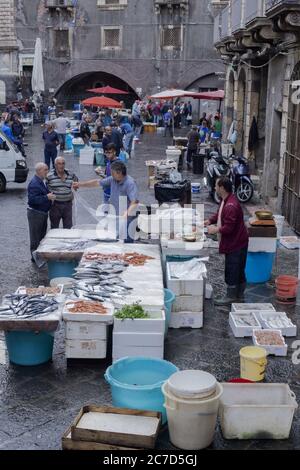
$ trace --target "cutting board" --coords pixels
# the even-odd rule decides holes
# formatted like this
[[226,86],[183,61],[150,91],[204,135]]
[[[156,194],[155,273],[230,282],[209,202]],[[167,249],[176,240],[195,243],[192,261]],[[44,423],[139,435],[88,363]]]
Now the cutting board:
[[274,220],[260,220],[253,218],[255,219],[250,219],[249,222],[251,226],[265,226],[272,227],[276,226],[276,224]]

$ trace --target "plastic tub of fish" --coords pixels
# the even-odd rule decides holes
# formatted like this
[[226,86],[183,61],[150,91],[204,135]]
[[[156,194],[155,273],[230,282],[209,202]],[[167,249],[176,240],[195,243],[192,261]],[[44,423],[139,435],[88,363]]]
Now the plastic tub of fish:
[[255,329],[257,330],[253,330],[253,341],[254,345],[264,348],[267,352],[268,355],[282,356],[286,356],[288,347],[284,339],[280,330],[261,330]]
[[272,312],[266,311],[268,312],[260,312],[256,314],[264,330],[265,329],[275,329],[280,330],[283,336],[289,337],[293,337],[297,335],[297,326],[290,320],[285,312]]
[[253,333],[253,330],[257,329],[261,329],[261,325],[257,317],[254,312],[244,312],[243,313],[237,312],[231,312],[229,318],[229,323],[235,337],[239,338],[246,337],[252,337]]
[[63,313],[63,319],[66,321],[93,321],[105,323],[112,323],[114,314],[114,307],[111,303],[107,302],[98,302],[98,301],[80,298],[76,298],[78,299],[69,300],[65,302]]

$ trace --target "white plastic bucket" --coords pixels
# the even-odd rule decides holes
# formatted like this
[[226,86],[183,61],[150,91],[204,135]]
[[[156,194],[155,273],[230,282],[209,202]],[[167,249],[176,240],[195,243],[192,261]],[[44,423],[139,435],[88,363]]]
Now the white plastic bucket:
[[195,400],[178,398],[169,391],[168,382],[166,382],[162,388],[163,393],[165,397],[165,406],[167,413],[170,438],[173,445],[184,450],[200,450],[210,446],[214,438],[220,398],[223,392],[222,386],[218,383],[215,392],[209,397],[202,399]]
[[198,194],[200,193],[201,185],[200,183],[192,183],[191,185],[192,193],[194,194]]
[[281,238],[282,236],[283,229],[284,225],[285,217],[281,215],[274,215],[274,220],[276,224],[277,232],[277,238]]

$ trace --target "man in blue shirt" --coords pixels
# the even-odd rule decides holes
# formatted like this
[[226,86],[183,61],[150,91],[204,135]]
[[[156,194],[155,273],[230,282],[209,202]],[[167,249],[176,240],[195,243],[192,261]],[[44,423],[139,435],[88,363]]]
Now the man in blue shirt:
[[124,221],[127,221],[127,233],[125,237],[118,237],[120,238],[124,238],[126,242],[133,242],[133,234],[128,232],[130,229],[131,222],[136,218],[136,209],[139,203],[138,198],[138,191],[136,183],[133,178],[127,175],[127,169],[125,164],[120,161],[115,161],[111,166],[111,176],[99,181],[98,179],[84,182],[77,182],[73,183],[73,188],[76,190],[80,188],[96,188],[100,186],[105,189],[110,188],[111,191],[110,202],[114,209],[115,215],[118,217],[122,217]]
[[33,253],[38,247],[42,239],[45,237],[47,230],[48,213],[51,207],[52,203],[56,198],[54,194],[50,192],[45,182],[48,171],[48,166],[43,163],[37,163],[35,168],[36,173],[29,184],[28,189],[28,204],[27,215],[29,226],[31,259],[34,263]]
[[124,123],[120,126],[124,137],[124,145],[125,151],[129,154],[129,158],[131,155],[132,147],[134,136],[134,132],[132,126],[128,123]]

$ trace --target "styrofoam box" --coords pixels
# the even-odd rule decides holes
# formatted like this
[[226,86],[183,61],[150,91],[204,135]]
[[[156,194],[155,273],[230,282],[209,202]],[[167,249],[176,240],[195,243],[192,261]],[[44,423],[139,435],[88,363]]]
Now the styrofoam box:
[[233,303],[231,308],[232,312],[254,311],[271,311],[275,312],[276,310],[272,304],[268,303]]
[[172,312],[170,321],[169,328],[179,329],[180,328],[189,328],[198,329],[203,327],[203,312],[196,313],[190,312]]
[[[90,321],[95,322],[106,323],[110,324],[113,322],[114,306],[108,302],[103,302],[103,306],[107,308],[108,312],[107,314],[87,313],[71,313],[68,311],[67,304],[72,302],[72,300],[68,300],[65,304],[63,311],[63,319],[66,321],[73,321],[71,322],[78,321],[76,322],[85,321]],[[74,302],[81,299],[74,299],[73,298]]]
[[[273,329],[267,325],[268,319],[274,317],[279,317],[277,318],[283,317],[288,318],[287,314],[285,312],[281,312],[259,311],[261,312],[257,312],[257,317],[262,325],[263,329]],[[293,337],[297,335],[297,327],[294,323],[293,326],[280,328],[281,327],[276,327],[276,329],[280,330],[283,336],[292,337]]]
[[175,279],[171,277],[170,268],[171,263],[167,262],[167,286],[176,296],[187,295],[204,295],[204,287],[205,283],[203,279],[187,280],[179,279]]
[[153,311],[147,311],[150,317],[146,319],[127,319],[123,320],[114,318],[114,332],[135,333],[135,332],[142,333],[164,333],[165,329],[165,313],[163,309],[159,312]]
[[298,406],[293,393],[287,384],[269,384],[264,383],[258,384],[238,384],[222,383],[223,393],[220,399],[219,415],[222,432],[225,439],[288,439],[290,432],[293,419],[294,413]]
[[164,342],[164,333],[131,333],[117,332],[113,332],[113,347],[125,346],[152,347],[159,347],[163,346]]
[[93,148],[85,148],[80,150],[80,157],[79,164],[82,164],[93,165],[94,161],[95,152]]
[[253,330],[253,335],[252,337],[254,345],[257,346],[264,348],[267,352],[268,355],[282,356],[286,356],[288,347],[284,340],[284,339],[280,330],[274,330],[265,330],[268,331],[278,332],[280,335],[285,344],[283,346],[271,345],[263,345],[258,343],[256,338],[255,333],[256,330]]
[[277,249],[277,238],[267,238],[257,237],[259,238],[250,237],[249,240],[248,252],[253,252],[251,253],[260,252],[275,253]]
[[113,346],[113,362],[124,357],[134,357],[139,356],[156,358],[163,359],[164,357],[164,346],[159,347],[155,347],[123,346],[117,347],[119,346]]
[[[246,337],[251,337],[253,334],[253,330],[256,329],[261,329],[261,325],[257,317],[254,312],[231,312],[229,316],[229,323],[235,337],[239,338]],[[242,326],[237,324],[236,320],[236,316],[242,317],[244,315],[251,315],[256,323],[256,326]]]
[[104,324],[96,322],[83,322],[67,321],[65,325],[65,332],[66,338],[71,340],[73,339],[86,340],[84,339],[93,340],[107,340],[107,324]]
[[106,357],[107,346],[107,342],[104,340],[71,340],[67,339],[65,344],[66,348],[65,349],[67,358],[88,359],[102,359]]
[[[17,295],[26,295],[26,291],[27,287],[25,286],[21,286],[17,289],[16,294]],[[64,289],[64,285],[58,285],[59,291],[57,294],[46,294],[50,297],[54,297],[62,294]],[[43,286],[39,286],[39,288],[44,288],[45,286],[41,285]]]
[[184,296],[177,296],[173,304],[172,311],[173,312],[192,312],[196,313],[203,312],[204,304],[204,297],[203,295],[197,296],[190,295],[186,295]]

